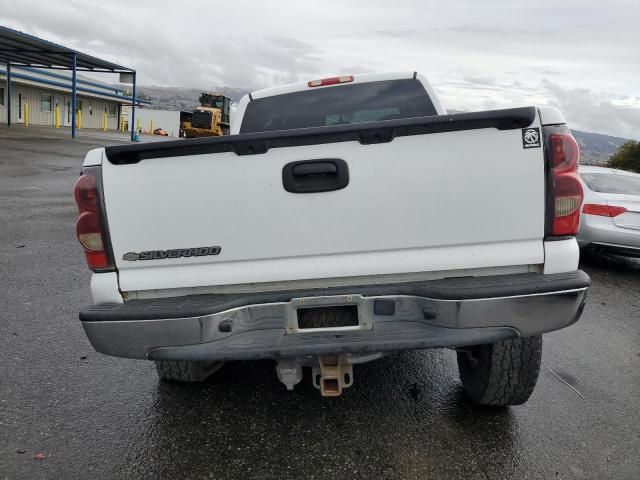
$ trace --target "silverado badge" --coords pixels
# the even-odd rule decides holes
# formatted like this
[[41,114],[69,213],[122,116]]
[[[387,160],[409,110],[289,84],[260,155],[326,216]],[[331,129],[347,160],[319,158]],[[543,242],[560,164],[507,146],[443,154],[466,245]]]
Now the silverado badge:
[[145,251],[139,253],[135,252],[129,252],[124,254],[122,258],[124,261],[153,260],[158,260],[174,258],[193,257],[217,255],[221,253],[221,247],[217,246],[210,247],[205,247],[167,250]]

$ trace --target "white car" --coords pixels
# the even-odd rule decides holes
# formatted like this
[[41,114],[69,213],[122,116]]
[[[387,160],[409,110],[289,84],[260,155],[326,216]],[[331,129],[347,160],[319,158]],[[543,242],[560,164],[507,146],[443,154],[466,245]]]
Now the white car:
[[448,115],[425,78],[414,72],[390,74],[346,75],[253,92],[240,101],[229,136],[109,147],[88,152],[75,192],[80,214],[76,230],[93,274],[90,286],[94,304],[80,311],[80,320],[94,348],[107,355],[155,361],[161,380],[201,381],[226,360],[274,359],[279,380],[290,390],[303,379],[303,367],[312,368],[312,381],[324,396],[336,396],[353,383],[353,366],[395,351],[432,348],[456,348],[463,387],[475,402],[493,405],[521,404],[530,397],[539,373],[543,334],[575,323],[583,309],[590,277],[578,269],[579,250],[576,240],[583,189],[577,177],[578,146],[557,109],[529,107]]
[[579,174],[583,184],[584,194],[584,202],[582,209],[580,230],[577,239],[580,246],[627,256],[640,257],[640,174],[608,168],[592,166],[579,166]]

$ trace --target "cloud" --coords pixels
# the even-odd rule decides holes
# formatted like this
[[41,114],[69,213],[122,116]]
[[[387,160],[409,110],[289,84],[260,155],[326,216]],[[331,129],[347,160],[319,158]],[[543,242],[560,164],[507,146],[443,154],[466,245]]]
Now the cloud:
[[140,84],[202,88],[221,86],[259,88],[332,74],[380,71],[422,71],[432,81],[448,109],[473,110],[535,104],[559,106],[577,127],[626,136],[636,131],[640,92],[640,55],[636,46],[640,43],[640,13],[634,0],[611,2],[604,9],[597,0],[568,0],[550,5],[538,2],[516,2],[509,0],[443,2],[435,0],[326,0],[319,2],[280,0],[258,3],[248,0],[212,4],[207,0],[193,0],[173,5],[151,0],[112,0],[20,1],[18,9],[14,0],[0,0],[0,24],[22,30],[138,70]]
[[302,75],[317,74],[319,70],[319,49],[305,42],[280,35],[271,34],[253,39],[232,37],[224,52],[220,52],[217,48],[211,46],[210,53],[218,57],[219,61],[217,68],[219,82],[228,85],[255,88],[298,81]]
[[376,30],[374,33],[382,37],[387,37],[395,39],[410,39],[419,36],[419,32],[415,30]]
[[540,86],[548,93],[549,99],[548,104],[557,107],[562,111],[570,125],[574,125],[582,130],[607,133],[633,139],[640,139],[640,101],[628,98],[626,103],[616,103],[606,94],[594,92],[584,88],[567,88],[545,79]]
[[553,30],[549,28],[534,28],[528,27],[524,28],[520,27],[505,27],[504,25],[486,24],[466,24],[462,25],[456,25],[448,28],[451,32],[476,35],[503,36],[526,36],[528,37],[533,36],[539,37],[553,33]]
[[626,95],[615,95],[580,87],[571,87],[546,79],[534,84],[518,82],[509,83],[501,82],[496,77],[483,77],[479,78],[467,76],[460,81],[447,82],[434,85],[449,110],[472,111],[476,110],[506,108],[528,105],[541,106],[549,106],[557,108],[562,112],[571,128],[602,133],[629,138],[640,139],[640,98]]
[[477,85],[485,86],[494,87],[498,85],[497,79],[490,77],[482,77],[466,76],[462,78],[466,82]]

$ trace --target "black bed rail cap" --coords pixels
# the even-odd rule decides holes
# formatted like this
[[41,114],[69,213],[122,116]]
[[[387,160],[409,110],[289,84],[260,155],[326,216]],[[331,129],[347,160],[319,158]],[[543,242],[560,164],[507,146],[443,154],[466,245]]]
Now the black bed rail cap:
[[213,153],[232,152],[239,156],[262,154],[273,148],[313,145],[351,141],[357,141],[363,144],[388,143],[397,137],[488,128],[506,130],[526,128],[532,124],[536,116],[536,107],[523,107],[519,108],[419,117],[346,125],[306,128],[225,136],[158,142],[141,143],[129,145],[111,146],[105,148],[106,156],[110,163],[117,165],[134,164],[147,159],[187,156]]

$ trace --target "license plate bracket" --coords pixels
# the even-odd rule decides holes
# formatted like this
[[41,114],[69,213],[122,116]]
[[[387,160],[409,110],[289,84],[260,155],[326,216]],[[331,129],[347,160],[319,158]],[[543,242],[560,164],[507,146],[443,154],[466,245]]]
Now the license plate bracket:
[[[321,332],[344,332],[364,330],[370,330],[372,326],[372,315],[370,302],[360,295],[338,295],[336,296],[308,297],[291,299],[289,306],[287,328],[287,333],[291,334]],[[327,315],[320,314],[323,310]],[[314,314],[309,315],[312,309]],[[350,313],[353,318],[348,318]],[[334,322],[331,317],[336,317]]]

